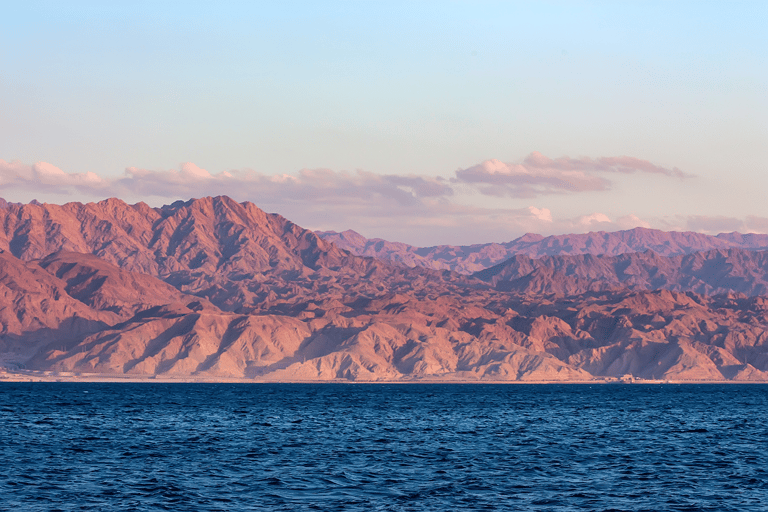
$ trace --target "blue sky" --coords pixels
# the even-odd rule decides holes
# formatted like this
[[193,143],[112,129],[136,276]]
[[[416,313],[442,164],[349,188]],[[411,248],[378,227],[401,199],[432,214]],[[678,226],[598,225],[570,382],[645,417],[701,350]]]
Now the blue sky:
[[[112,195],[157,205],[177,199],[223,192],[316,229],[356,229],[364,234],[420,244],[506,241],[529,231],[553,233],[645,225],[665,229],[767,231],[768,215],[762,192],[768,188],[768,4],[762,2],[280,2],[248,3],[94,2],[35,2],[6,6],[0,44],[0,195],[8,200],[89,201]],[[686,177],[632,167],[587,166],[609,157],[630,157],[666,170],[679,169]],[[487,179],[461,172],[493,159],[509,165],[503,168],[486,165]],[[539,154],[560,164],[525,166],[531,154]],[[415,190],[415,178],[439,188]],[[587,185],[593,177],[604,185]]]

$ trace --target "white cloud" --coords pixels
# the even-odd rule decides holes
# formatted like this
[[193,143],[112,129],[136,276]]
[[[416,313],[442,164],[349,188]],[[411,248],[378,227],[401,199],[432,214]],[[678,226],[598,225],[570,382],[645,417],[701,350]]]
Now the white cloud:
[[596,212],[589,215],[582,216],[578,218],[578,223],[584,226],[592,226],[596,224],[611,223],[611,219],[605,214]]
[[60,192],[63,188],[78,192],[102,194],[108,190],[109,182],[92,172],[82,173],[67,173],[52,164],[45,162],[39,162],[32,165],[28,165],[17,161],[9,162],[0,159],[0,190],[24,190]]
[[548,222],[553,222],[552,218],[551,211],[545,207],[540,209],[533,206],[531,206],[528,208],[532,215],[541,220]]

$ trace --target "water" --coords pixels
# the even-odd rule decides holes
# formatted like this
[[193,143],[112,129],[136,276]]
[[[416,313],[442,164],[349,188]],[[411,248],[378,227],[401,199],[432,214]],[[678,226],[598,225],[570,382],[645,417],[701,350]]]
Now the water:
[[0,389],[0,510],[25,510],[413,510],[622,510],[743,511],[768,509],[768,385],[545,385],[355,385],[2,383]]

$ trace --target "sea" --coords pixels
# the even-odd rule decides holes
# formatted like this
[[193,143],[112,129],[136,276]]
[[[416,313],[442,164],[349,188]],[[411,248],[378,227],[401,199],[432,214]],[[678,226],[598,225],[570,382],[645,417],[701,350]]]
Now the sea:
[[47,511],[93,510],[276,511],[459,511],[492,510],[594,511],[768,511],[768,385],[708,384],[623,385],[363,384],[245,384],[67,383],[0,383],[0,510]]

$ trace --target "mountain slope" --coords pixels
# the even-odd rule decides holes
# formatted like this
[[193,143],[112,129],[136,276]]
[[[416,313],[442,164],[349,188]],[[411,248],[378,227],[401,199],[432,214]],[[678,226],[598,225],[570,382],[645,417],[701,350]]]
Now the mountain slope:
[[411,295],[385,296],[327,309],[304,309],[312,315],[186,314],[142,317],[84,337],[78,344],[63,352],[53,347],[39,352],[28,364],[41,369],[111,374],[254,378],[269,381],[283,380],[296,381],[336,380],[365,381],[430,380],[549,381],[590,380],[596,377],[690,380],[768,380],[768,306],[765,299],[721,296],[716,298],[665,291],[648,292],[618,292],[554,302],[487,295],[461,300],[451,297],[431,301],[417,299]]
[[223,196],[204,198],[153,209],[142,203],[129,205],[117,199],[110,199],[96,203],[69,203],[62,206],[47,204],[9,205],[0,211],[0,247],[25,260],[38,259],[59,251],[90,253],[129,271],[137,271],[165,277],[179,270],[192,270],[211,274],[262,271],[270,269],[289,270],[337,265],[348,256],[337,248],[322,241],[311,232],[302,229],[278,215],[267,214],[250,203],[239,203]]
[[62,206],[45,204],[8,205],[0,211],[0,247],[25,261],[42,258],[59,251],[91,254],[124,270],[151,275],[162,279],[180,291],[209,299],[219,307],[229,311],[248,312],[297,295],[321,293],[342,293],[354,288],[359,293],[375,293],[382,287],[381,281],[399,281],[419,278],[423,271],[391,266],[373,259],[356,257],[276,214],[267,214],[251,203],[237,203],[226,196],[178,202],[161,208],[150,208],[144,204],[129,205],[117,199],[85,204],[69,203]]

